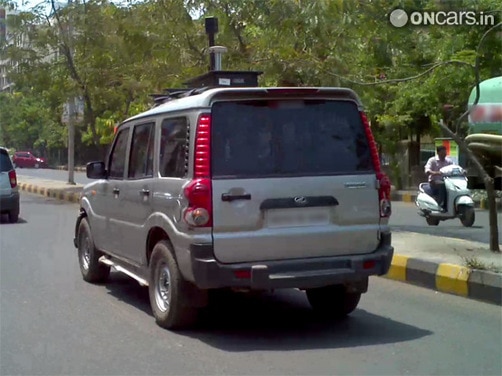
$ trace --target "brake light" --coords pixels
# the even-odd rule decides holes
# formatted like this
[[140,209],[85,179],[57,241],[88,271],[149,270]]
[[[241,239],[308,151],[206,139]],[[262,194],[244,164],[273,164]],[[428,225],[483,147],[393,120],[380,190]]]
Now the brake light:
[[211,119],[209,114],[202,114],[199,118],[195,137],[194,164],[194,179],[184,188],[184,194],[188,201],[188,207],[185,211],[184,216],[185,221],[190,225],[196,227],[212,227],[212,194],[211,171]]
[[199,117],[196,134],[195,147],[194,172],[194,178],[210,178],[210,166],[211,156],[210,143],[211,120],[210,115],[204,114]]
[[17,185],[17,176],[15,170],[10,170],[8,174],[11,187],[11,188],[15,188]]
[[272,94],[283,95],[310,95],[318,93],[321,90],[314,88],[306,88],[296,87],[294,88],[270,88],[266,89],[267,92]]
[[368,141],[373,162],[376,173],[377,180],[377,184],[379,196],[380,218],[390,217],[392,211],[391,208],[391,202],[390,198],[391,188],[391,184],[390,180],[386,174],[382,172],[381,167],[380,160],[376,143],[372,134],[368,119],[364,112],[360,112],[365,131]]

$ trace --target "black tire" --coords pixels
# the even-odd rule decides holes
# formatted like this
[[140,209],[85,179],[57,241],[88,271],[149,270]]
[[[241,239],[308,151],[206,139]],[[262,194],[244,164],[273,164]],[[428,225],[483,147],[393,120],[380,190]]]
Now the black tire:
[[306,294],[311,307],[320,315],[324,317],[335,318],[335,319],[344,318],[355,310],[360,300],[361,293],[348,293],[343,286],[330,286],[322,288],[307,289]]
[[193,325],[197,320],[198,309],[192,306],[189,298],[190,292],[194,287],[184,280],[180,272],[176,261],[173,255],[172,247],[170,243],[166,241],[160,241],[153,248],[150,265],[149,297],[153,314],[158,325],[163,328],[172,330],[181,329],[185,329]]
[[463,226],[466,227],[472,227],[475,221],[475,211],[473,207],[465,207],[461,208],[460,216],[460,220]]
[[440,221],[439,219],[430,217],[426,217],[426,221],[429,226],[438,226]]
[[110,266],[100,263],[99,258],[104,255],[96,249],[93,239],[89,224],[86,218],[83,218],[80,223],[78,231],[78,257],[80,269],[84,280],[90,283],[99,283],[104,282],[108,279],[110,272]]
[[9,222],[12,223],[17,223],[19,219],[19,210],[13,210],[8,213]]

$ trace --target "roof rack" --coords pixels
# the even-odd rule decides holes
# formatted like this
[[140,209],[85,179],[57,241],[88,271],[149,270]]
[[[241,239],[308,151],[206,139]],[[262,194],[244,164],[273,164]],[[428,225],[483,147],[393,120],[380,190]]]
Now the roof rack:
[[198,94],[207,89],[208,88],[194,88],[174,89],[168,88],[164,89],[164,93],[158,94],[150,94],[154,101],[154,107],[156,107],[171,100],[177,99],[193,95]]

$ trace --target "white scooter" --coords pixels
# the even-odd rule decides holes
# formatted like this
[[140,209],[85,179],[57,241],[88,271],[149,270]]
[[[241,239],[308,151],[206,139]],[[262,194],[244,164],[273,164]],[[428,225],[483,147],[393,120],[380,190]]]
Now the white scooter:
[[467,178],[462,167],[455,165],[449,165],[440,169],[445,187],[446,191],[446,209],[444,212],[433,196],[429,183],[421,183],[419,186],[419,192],[415,202],[419,210],[419,215],[425,217],[428,225],[436,226],[442,221],[450,219],[459,218],[463,226],[470,227],[474,224],[475,216],[474,202],[471,196],[471,192],[467,187]]

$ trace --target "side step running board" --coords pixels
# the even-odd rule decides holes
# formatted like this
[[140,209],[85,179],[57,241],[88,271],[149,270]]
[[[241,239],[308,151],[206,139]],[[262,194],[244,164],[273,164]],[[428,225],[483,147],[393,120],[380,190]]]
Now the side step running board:
[[99,258],[99,262],[103,263],[103,264],[111,266],[116,269],[116,270],[125,274],[134,279],[142,286],[147,286],[149,285],[147,281],[136,274],[125,268],[119,265],[107,257],[106,256],[102,256]]

